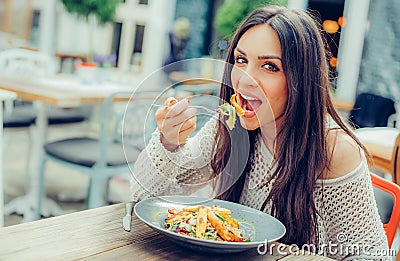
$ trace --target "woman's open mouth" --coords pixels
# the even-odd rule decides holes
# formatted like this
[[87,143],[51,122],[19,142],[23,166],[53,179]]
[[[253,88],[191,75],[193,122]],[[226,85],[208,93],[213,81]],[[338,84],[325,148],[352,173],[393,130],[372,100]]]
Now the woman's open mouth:
[[243,115],[246,117],[252,117],[255,115],[255,111],[261,106],[262,102],[262,101],[254,97],[246,95],[239,93],[240,101],[240,106],[247,112]]

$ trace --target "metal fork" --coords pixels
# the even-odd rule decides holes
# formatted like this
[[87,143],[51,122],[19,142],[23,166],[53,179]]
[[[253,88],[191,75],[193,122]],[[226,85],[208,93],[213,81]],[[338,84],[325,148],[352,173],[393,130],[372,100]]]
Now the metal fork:
[[[193,108],[202,109],[214,114],[219,113],[217,110],[213,110],[208,108],[204,106],[198,105],[189,105],[188,108]],[[157,107],[167,108],[171,106],[157,104],[153,104],[152,106]]]

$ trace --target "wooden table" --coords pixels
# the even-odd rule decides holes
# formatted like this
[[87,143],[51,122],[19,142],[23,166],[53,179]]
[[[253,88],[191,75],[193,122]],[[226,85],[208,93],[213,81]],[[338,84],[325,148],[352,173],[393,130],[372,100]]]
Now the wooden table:
[[338,110],[346,111],[350,112],[353,108],[354,104],[350,102],[341,101],[336,99],[333,99],[333,103],[334,107]]
[[385,127],[375,127],[373,128],[364,128],[356,129],[355,132],[357,136],[371,154],[373,158],[373,161],[371,167],[375,168],[384,173],[388,173],[392,175],[393,181],[399,185],[399,181],[393,172],[392,161],[392,157],[393,151],[396,141],[396,139],[400,132],[400,129]]
[[[239,253],[225,255],[209,254],[186,250],[174,244],[165,237],[157,233],[142,222],[133,214],[132,219],[132,232],[125,232],[122,227],[122,218],[125,213],[124,203],[122,203],[114,205],[88,210],[8,227],[0,229],[0,260],[75,260],[79,259],[90,260],[203,260],[312,260],[330,260],[330,259],[306,253],[295,255],[274,253],[273,255],[259,255],[255,249]],[[288,249],[286,245],[281,244],[281,253]]]
[[390,173],[391,171],[391,159],[392,155],[393,147],[383,145],[369,142],[363,142],[363,143],[367,149],[371,154],[373,158],[373,164],[371,167],[377,168],[379,170],[385,173]]
[[20,77],[12,76],[0,76],[0,89],[11,91],[16,93],[19,98],[28,101],[39,101],[46,104],[66,108],[70,108],[93,104],[100,103],[112,92],[122,90],[134,90],[136,83],[129,85],[114,84],[112,83],[104,82],[89,84],[83,84],[77,75],[71,74],[59,74],[54,76],[43,78],[32,77],[24,76]]
[[[23,214],[24,217],[23,222],[34,220],[40,218],[33,214],[37,206],[38,190],[39,186],[38,181],[38,177],[43,156],[43,147],[46,141],[47,119],[45,104],[51,105],[64,108],[70,108],[92,104],[99,104],[109,95],[114,92],[131,90],[133,91],[136,86],[133,82],[132,85],[122,85],[105,82],[103,83],[83,84],[81,80],[75,75],[66,75],[61,74],[45,78],[24,76],[0,76],[0,89],[2,89],[13,92],[21,99],[28,101],[34,102],[38,110],[38,114],[36,120],[36,128],[32,140],[33,154],[31,158],[33,164],[30,169],[28,190],[25,196],[14,199],[5,206],[5,212],[17,212]],[[50,199],[46,198],[43,202],[42,212],[52,215],[59,215],[63,213],[62,209]]]

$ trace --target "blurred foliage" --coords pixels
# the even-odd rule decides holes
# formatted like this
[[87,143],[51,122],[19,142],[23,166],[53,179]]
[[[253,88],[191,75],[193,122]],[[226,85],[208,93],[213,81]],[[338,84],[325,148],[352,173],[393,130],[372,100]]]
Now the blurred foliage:
[[86,20],[93,15],[97,19],[100,24],[105,24],[114,21],[114,17],[116,8],[118,3],[122,2],[122,0],[61,0],[67,11],[72,14],[76,14],[79,17],[85,18]]
[[215,26],[217,31],[222,37],[230,38],[239,25],[251,12],[259,7],[269,4],[271,4],[287,6],[289,0],[225,0],[221,7],[217,11],[215,22]]

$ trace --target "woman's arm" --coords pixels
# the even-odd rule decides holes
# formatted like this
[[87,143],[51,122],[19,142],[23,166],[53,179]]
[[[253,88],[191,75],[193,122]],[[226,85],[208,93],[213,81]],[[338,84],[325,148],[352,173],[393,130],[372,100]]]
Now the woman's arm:
[[179,147],[177,151],[171,152],[164,148],[160,141],[160,134],[158,130],[153,133],[151,138],[145,149],[141,152],[135,163],[133,171],[133,178],[131,183],[132,195],[134,202],[153,195],[180,194],[188,195],[204,186],[204,182],[208,180],[212,174],[212,171],[209,163],[212,156],[215,140],[217,122],[217,118],[211,118],[193,138],[189,138],[183,146]]

